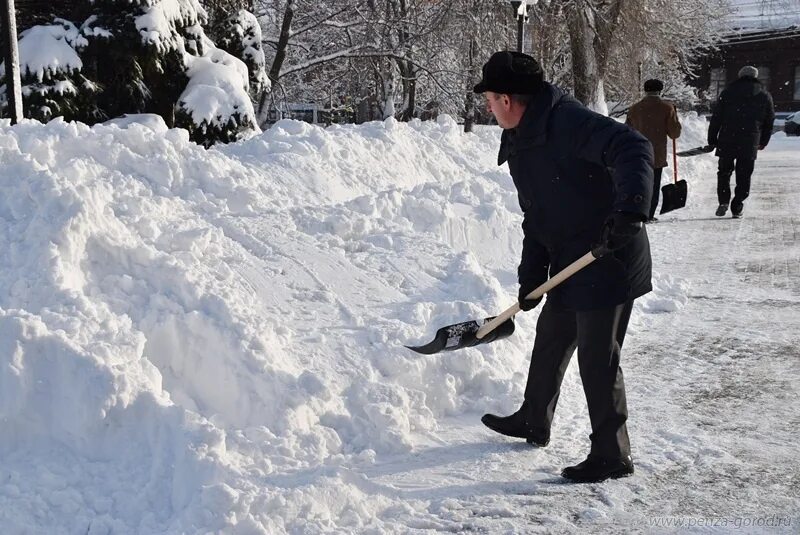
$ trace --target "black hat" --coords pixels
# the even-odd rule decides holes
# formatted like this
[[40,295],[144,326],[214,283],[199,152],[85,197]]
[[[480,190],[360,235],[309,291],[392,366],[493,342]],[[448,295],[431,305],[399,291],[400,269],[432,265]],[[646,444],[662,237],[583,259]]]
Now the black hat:
[[541,67],[533,57],[519,52],[503,51],[494,53],[484,65],[482,71],[482,79],[474,88],[474,93],[483,93],[487,91],[505,94],[537,94],[542,87],[543,83],[543,72]]
[[663,81],[656,79],[650,79],[644,82],[644,92],[661,92],[664,87]]

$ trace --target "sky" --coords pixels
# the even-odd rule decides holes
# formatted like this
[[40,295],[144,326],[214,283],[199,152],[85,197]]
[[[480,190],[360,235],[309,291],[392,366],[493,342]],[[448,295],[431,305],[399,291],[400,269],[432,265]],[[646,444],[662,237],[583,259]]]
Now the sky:
[[[798,383],[798,261],[796,193],[797,139],[779,135],[758,161],[753,198],[742,221],[713,219],[715,160],[711,154],[680,160],[679,175],[691,182],[689,204],[649,227],[654,256],[654,291],[636,302],[623,358],[628,386],[636,476],[599,485],[563,485],[559,469],[583,459],[588,449],[589,425],[575,361],[568,372],[550,446],[542,450],[493,434],[479,424],[483,412],[511,413],[521,401],[538,310],[517,316],[517,334],[506,340],[462,351],[422,357],[403,346],[428,342],[440,326],[494,314],[514,303],[522,218],[508,168],[495,165],[500,129],[486,126],[469,135],[451,119],[322,127],[286,120],[242,142],[205,150],[155,116],[145,114],[90,127],[77,123],[27,121],[0,129],[0,399],[0,525],[10,534],[304,533],[565,532],[661,529],[660,518],[695,522],[724,517],[727,522],[799,522],[796,448]],[[686,114],[678,150],[704,144],[706,120]]]

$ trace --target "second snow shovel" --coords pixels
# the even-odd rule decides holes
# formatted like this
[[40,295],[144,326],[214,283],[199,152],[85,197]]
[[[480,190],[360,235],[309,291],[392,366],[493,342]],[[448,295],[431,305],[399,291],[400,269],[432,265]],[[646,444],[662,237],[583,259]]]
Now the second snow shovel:
[[[474,320],[455,324],[439,329],[431,342],[421,346],[405,346],[414,351],[424,354],[433,354],[442,351],[450,351],[492,342],[509,336],[514,333],[515,326],[513,320],[513,316],[520,311],[519,302],[515,304],[497,316],[479,320]],[[582,269],[607,252],[604,247],[599,246],[584,255],[528,294],[527,299],[538,299],[577,272]]]
[[687,198],[687,184],[685,180],[678,180],[677,163],[676,142],[673,138],[673,184],[668,184],[662,187],[662,204],[660,214],[664,214],[673,210],[681,208],[685,206]]
[[692,156],[709,153],[713,151],[714,147],[710,145],[703,146],[697,147],[691,149],[685,150],[677,153],[677,156],[683,157]]

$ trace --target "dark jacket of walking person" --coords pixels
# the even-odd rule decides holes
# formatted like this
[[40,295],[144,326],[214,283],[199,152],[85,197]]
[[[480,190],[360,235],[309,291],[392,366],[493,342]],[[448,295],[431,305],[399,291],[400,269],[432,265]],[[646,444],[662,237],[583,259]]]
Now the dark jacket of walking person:
[[[762,150],[768,145],[772,132],[775,116],[772,98],[757,78],[758,70],[751,66],[746,66],[739,70],[739,78],[726,87],[721,93],[713,110],[708,133],[708,144],[716,148],[716,154],[719,158],[718,169],[718,186],[717,190],[719,204],[716,215],[721,216],[725,215],[729,204],[734,218],[742,215],[744,202],[749,195],[752,174],[757,156],[758,150]],[[734,170],[736,174],[736,186],[733,199],[731,201],[730,178]]]
[[660,80],[652,79],[644,82],[645,97],[631,107],[627,115],[626,124],[640,132],[649,140],[653,147],[654,157],[654,176],[653,193],[649,213],[649,221],[656,221],[655,215],[659,202],[660,185],[663,169],[667,164],[667,138],[676,139],[681,135],[681,126],[674,104],[660,98],[664,85]]
[[534,289],[599,243],[611,251],[549,292],[538,321],[524,401],[517,412],[504,418],[487,413],[481,420],[488,428],[505,435],[522,438],[542,448],[548,444],[556,402],[567,365],[576,348],[592,427],[590,455],[583,463],[563,469],[562,476],[575,481],[597,481],[634,473],[626,424],[627,410],[620,354],[634,299],[651,290],[651,264],[649,243],[642,223],[648,216],[652,184],[652,148],[645,138],[627,126],[589,110],[559,88],[543,81],[542,69],[532,57],[516,52],[496,52],[484,66],[482,79],[474,91],[485,94],[488,108],[503,130],[497,164],[508,163],[523,214],[523,246],[518,272],[520,308],[530,310],[542,301],[525,298]]

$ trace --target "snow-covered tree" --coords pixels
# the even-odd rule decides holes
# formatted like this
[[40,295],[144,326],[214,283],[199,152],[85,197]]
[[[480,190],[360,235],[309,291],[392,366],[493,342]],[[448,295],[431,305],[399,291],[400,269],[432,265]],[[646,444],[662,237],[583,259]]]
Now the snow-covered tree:
[[[99,90],[98,85],[81,74],[83,64],[79,52],[86,47],[87,41],[75,25],[63,19],[56,19],[55,24],[34,26],[22,32],[19,41],[19,52],[21,59],[21,71],[24,117],[47,121],[57,116],[62,116],[68,121],[88,116],[98,120],[103,119],[104,115],[94,103],[94,98]],[[6,89],[3,85],[0,89],[5,107]],[[0,70],[4,78],[4,66]]]
[[224,19],[219,27],[220,33],[214,37],[215,42],[218,47],[244,62],[248,69],[250,94],[255,103],[261,98],[262,93],[269,90],[271,84],[267,75],[264,52],[262,48],[262,35],[261,28],[255,16],[246,10],[239,10]]
[[451,94],[441,89],[437,93],[437,98],[442,101],[444,110],[457,115],[464,114],[464,130],[469,132],[475,122],[480,122],[481,117],[485,118],[483,101],[474,94],[473,88],[481,76],[481,67],[491,54],[501,49],[509,48],[515,38],[512,29],[513,19],[510,14],[511,10],[509,6],[501,6],[507,9],[498,9],[498,3],[494,0],[459,0],[445,30],[444,34],[454,53],[452,58],[441,54],[438,59],[442,70],[446,71],[448,65],[458,67],[452,74],[452,83],[444,80],[441,86],[446,87],[454,86],[455,91]]
[[[39,78],[27,78],[27,90],[40,118],[48,117],[47,113],[74,117],[90,122],[127,113],[150,112],[163,116],[168,125],[185,125],[200,142],[235,139],[256,128],[256,117],[263,119],[269,109],[279,111],[294,103],[315,103],[351,120],[358,110],[362,119],[378,119],[393,116],[403,120],[444,112],[465,117],[465,127],[482,118],[482,106],[470,89],[480,77],[480,68],[493,51],[516,48],[516,23],[509,3],[501,0],[221,0],[70,0],[47,7],[48,12],[68,5],[72,23],[47,24],[47,39],[55,39],[81,61],[78,67],[43,70]],[[572,91],[581,101],[602,112],[608,99],[620,104],[622,110],[639,95],[642,80],[655,76],[666,80],[669,94],[689,95],[681,80],[694,68],[692,52],[711,43],[718,34],[717,20],[726,13],[726,0],[529,0],[531,16],[525,50],[540,60],[547,79]],[[83,97],[94,97],[94,109],[83,103]],[[42,13],[30,18],[41,21]]]
[[[35,26],[23,32],[20,44],[21,63],[26,66],[24,98],[27,116],[45,120],[59,115],[91,124],[128,113],[155,113],[162,116],[167,124],[186,127],[194,139],[207,145],[216,141],[231,141],[258,130],[249,93],[251,76],[246,64],[218,47],[203,32],[207,14],[198,0],[81,0],[64,4],[74,16],[81,15],[87,17],[79,26],[65,19],[59,19],[53,24]],[[264,88],[263,56],[259,56],[258,26],[252,16],[240,12],[236,20],[242,23],[241,53],[253,61],[256,90]]]
[[206,14],[196,0],[96,0],[92,2],[93,14],[84,31],[89,41],[87,49],[87,74],[104,88],[99,98],[100,105],[111,118],[127,113],[153,112],[161,115],[170,126],[174,124],[174,104],[188,82],[185,72],[184,55],[204,53],[201,25]]
[[[463,114],[465,74],[461,60],[464,34],[468,25],[463,20],[462,2],[447,0],[366,0],[361,2],[334,0],[322,4],[305,0],[278,0],[263,9],[261,20],[269,22],[264,28],[267,41],[275,51],[270,76],[277,88],[273,95],[274,101],[316,102],[335,107],[362,108],[362,117],[377,118],[393,116],[406,120],[420,115],[423,109],[432,107]],[[495,0],[480,0],[482,10],[479,19],[502,20],[509,17],[497,17],[498,5]]]
[[606,113],[606,100],[621,102],[623,108],[639,97],[642,79],[656,76],[666,80],[668,88],[674,88],[675,93],[682,92],[683,80],[695,68],[693,58],[698,48],[711,45],[720,33],[718,21],[728,12],[727,0],[565,0],[538,3],[531,11],[531,32],[534,55],[541,59],[547,78],[570,89],[578,99],[593,109]]
[[633,0],[640,5],[636,10],[626,9],[623,14],[624,37],[616,39],[609,62],[609,93],[613,100],[619,102],[623,108],[640,97],[644,79],[659,78],[665,82],[665,94],[670,98],[685,105],[693,104],[695,99],[694,90],[687,86],[687,77],[696,73],[699,51],[713,47],[724,29],[719,23],[730,12],[727,0]]
[[176,113],[176,125],[188,129],[193,140],[208,146],[218,141],[227,142],[238,140],[244,133],[257,130],[254,109],[247,91],[248,83],[248,69],[242,61],[219,49],[212,48],[202,56],[186,56],[187,74],[189,82],[179,98]]
[[259,117],[269,108],[280,112],[288,102],[324,102],[330,106],[350,107],[353,99],[364,93],[366,58],[379,53],[375,41],[369,34],[371,11],[367,5],[372,0],[332,0],[322,3],[312,0],[258,0],[256,11],[264,32],[269,64],[268,76],[273,85],[269,98],[260,103]]
[[256,3],[252,0],[202,0],[208,15],[208,21],[206,27],[207,34],[217,46],[244,62],[248,69],[249,75],[249,91],[253,105],[257,106],[266,99],[271,88],[271,83],[267,74],[266,62],[263,46],[262,28],[257,18],[252,12]]

